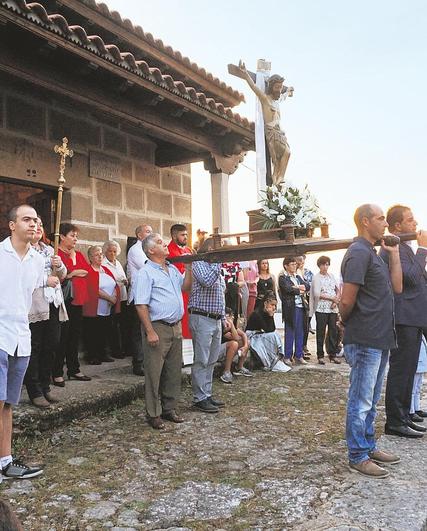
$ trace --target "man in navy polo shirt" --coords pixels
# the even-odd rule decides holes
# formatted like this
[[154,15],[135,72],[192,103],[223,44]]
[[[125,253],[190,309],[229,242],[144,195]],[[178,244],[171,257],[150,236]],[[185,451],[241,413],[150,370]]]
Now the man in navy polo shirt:
[[[351,368],[347,408],[346,431],[350,470],[374,478],[383,478],[388,476],[389,472],[377,464],[397,464],[401,458],[377,449],[374,434],[374,424],[376,413],[376,405],[379,400],[390,349],[395,347],[394,310],[393,292],[400,293],[402,289],[402,273],[399,255],[399,246],[386,246],[382,239],[388,224],[380,207],[376,205],[365,204],[357,208],[354,218],[358,233],[345,255],[342,264],[343,290],[339,306],[342,322],[345,327],[344,338],[345,357]],[[381,240],[381,248],[388,253],[389,265],[378,255],[374,247],[377,240]]]

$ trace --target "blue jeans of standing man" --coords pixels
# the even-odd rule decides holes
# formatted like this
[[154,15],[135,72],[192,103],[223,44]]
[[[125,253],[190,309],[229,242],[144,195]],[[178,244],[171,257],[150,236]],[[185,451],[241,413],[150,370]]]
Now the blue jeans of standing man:
[[213,373],[215,364],[218,360],[221,342],[221,335],[222,331],[221,324],[221,320],[217,320],[212,318],[196,314],[190,314],[189,319],[189,326],[192,336],[194,359],[191,372],[192,378],[192,386],[194,402],[198,402],[206,399],[212,396]]
[[[304,329],[305,309],[296,306],[295,311],[294,325],[293,327],[285,321],[285,357],[289,359],[291,358],[294,352],[295,352],[295,356],[298,359],[302,358],[304,353],[303,351],[304,343]],[[294,350],[294,343],[295,345],[295,351]]]
[[389,351],[376,349],[357,344],[348,344],[344,346],[345,357],[351,368],[350,377],[350,385],[348,395],[346,426],[346,438],[350,463],[358,464],[370,458],[368,454],[376,449],[374,423],[376,415],[376,406],[380,398],[386,368],[388,360]]

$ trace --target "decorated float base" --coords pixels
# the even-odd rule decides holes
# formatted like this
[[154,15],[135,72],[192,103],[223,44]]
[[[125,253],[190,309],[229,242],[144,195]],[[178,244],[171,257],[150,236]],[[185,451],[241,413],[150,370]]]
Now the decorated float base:
[[[264,229],[265,217],[262,216],[262,209],[258,209],[247,211],[249,218],[249,232],[242,234],[247,234],[249,239],[249,243],[264,242],[282,240],[288,243],[292,243],[297,239],[299,240],[304,239],[308,241],[313,239],[318,241],[319,237],[314,237],[315,231],[313,227],[299,227],[289,222],[285,222],[279,227],[268,229]],[[322,239],[329,238],[329,224],[324,224],[320,226],[320,236]]]

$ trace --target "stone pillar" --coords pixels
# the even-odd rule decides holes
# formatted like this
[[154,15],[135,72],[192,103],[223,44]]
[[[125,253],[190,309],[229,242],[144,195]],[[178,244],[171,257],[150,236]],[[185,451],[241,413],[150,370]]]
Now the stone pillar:
[[211,172],[212,204],[212,214],[213,230],[218,226],[220,233],[230,233],[229,207],[228,188],[229,175],[221,172]]

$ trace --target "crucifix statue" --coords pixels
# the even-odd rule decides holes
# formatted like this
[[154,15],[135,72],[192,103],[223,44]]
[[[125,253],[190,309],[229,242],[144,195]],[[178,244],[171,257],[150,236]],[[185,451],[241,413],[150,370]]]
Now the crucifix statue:
[[54,149],[55,153],[60,155],[59,177],[58,180],[58,195],[56,209],[55,231],[54,236],[54,254],[57,255],[59,242],[59,230],[61,221],[62,205],[63,187],[66,181],[64,177],[66,160],[67,157],[71,158],[74,154],[72,150],[68,148],[68,140],[65,136],[62,140],[62,145],[55,145]]
[[[265,138],[271,158],[273,166],[273,171],[271,177],[272,184],[277,186],[283,183],[290,155],[290,149],[285,132],[281,129],[280,122],[280,104],[287,96],[292,97],[294,88],[284,86],[284,78],[278,74],[261,77],[267,81],[258,83],[259,76],[247,70],[244,62],[240,61],[238,66],[232,65],[228,67],[230,73],[239,77],[245,80],[256,95],[259,101],[262,113],[264,132]],[[263,65],[267,64],[269,69],[269,64],[262,60],[258,63]],[[266,71],[265,66],[262,70]]]

